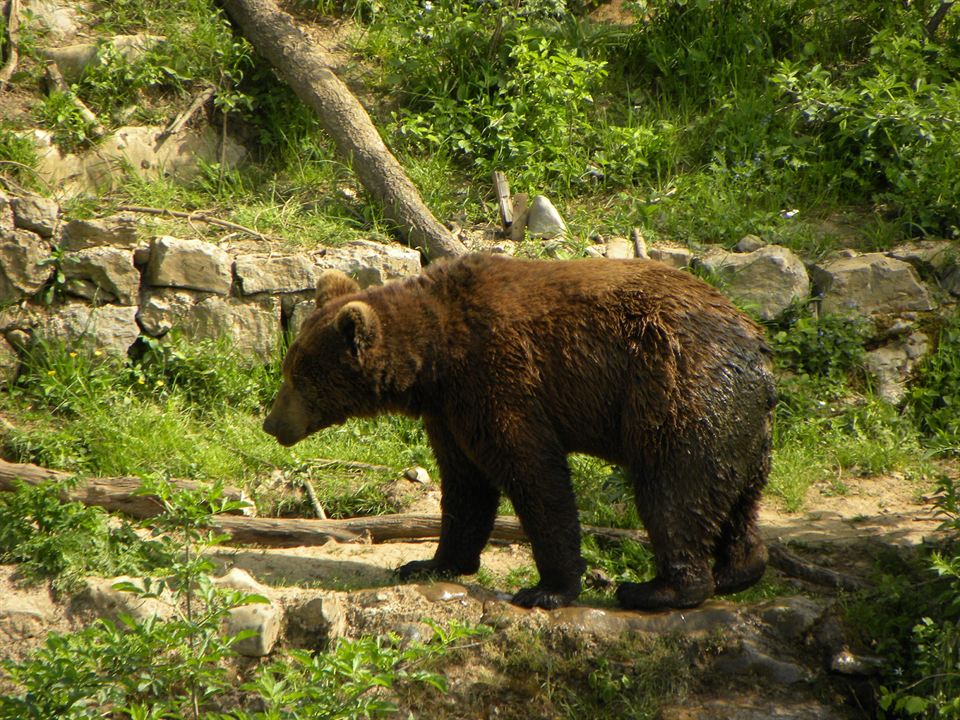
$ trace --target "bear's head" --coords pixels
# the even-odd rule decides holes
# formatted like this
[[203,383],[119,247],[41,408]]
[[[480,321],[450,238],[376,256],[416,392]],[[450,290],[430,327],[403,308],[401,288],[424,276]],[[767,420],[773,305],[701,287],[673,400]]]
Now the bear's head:
[[264,422],[263,429],[285,446],[292,445],[320,429],[344,422],[349,416],[374,414],[377,393],[368,366],[383,334],[377,312],[363,300],[348,297],[361,291],[355,281],[337,270],[322,273],[317,286],[316,309],[304,322],[287,352],[282,365],[283,381],[270,412]]

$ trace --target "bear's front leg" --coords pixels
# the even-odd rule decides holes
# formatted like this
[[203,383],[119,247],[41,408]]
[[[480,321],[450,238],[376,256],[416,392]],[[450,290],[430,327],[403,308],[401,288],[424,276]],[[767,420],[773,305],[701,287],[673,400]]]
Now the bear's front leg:
[[546,461],[543,456],[529,466],[535,474],[524,476],[514,473],[506,476],[513,479],[508,490],[512,502],[526,534],[529,538],[540,579],[536,586],[520,589],[510,602],[521,607],[553,609],[571,604],[578,597],[581,590],[581,579],[585,566],[580,550],[580,529],[576,503],[565,456],[560,455]]
[[481,553],[492,531],[500,496],[500,492],[480,469],[464,454],[442,422],[424,417],[424,423],[441,475],[441,527],[438,545],[433,559],[409,562],[398,568],[397,573],[404,580],[419,576],[452,576],[475,574],[479,568]]

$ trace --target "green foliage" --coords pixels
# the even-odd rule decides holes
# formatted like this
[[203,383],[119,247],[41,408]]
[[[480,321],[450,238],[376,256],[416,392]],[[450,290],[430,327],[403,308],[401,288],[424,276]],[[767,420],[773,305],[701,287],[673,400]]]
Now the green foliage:
[[5,127],[4,123],[0,120],[0,173],[19,180],[24,177],[32,179],[31,175],[25,172],[23,167],[32,168],[36,163],[37,158],[35,146],[29,138],[16,133],[13,129]]
[[582,543],[583,556],[589,567],[598,569],[616,583],[627,582],[642,582],[650,579],[656,574],[656,570],[652,551],[646,546],[637,541],[625,538],[618,542],[608,542],[599,540],[591,536],[585,536]]
[[835,382],[845,382],[851,373],[861,366],[864,355],[864,344],[867,334],[867,327],[861,318],[853,316],[824,315],[818,318],[807,315],[800,315],[787,322],[787,327],[772,334],[771,343],[780,368],[800,376],[814,376]]
[[960,490],[955,479],[944,476],[939,483],[936,504],[941,515],[945,518],[942,528],[948,531],[949,540],[942,551],[933,552],[926,567],[900,565],[891,569],[875,592],[857,601],[850,609],[851,615],[868,638],[875,638],[877,648],[888,662],[889,670],[883,680],[879,700],[882,718],[922,717],[960,718],[960,553],[957,548],[960,537]]
[[908,393],[907,406],[916,425],[938,452],[955,453],[960,444],[960,317],[954,316],[941,327],[937,343],[937,348],[918,368]]
[[25,579],[34,580],[52,578],[56,587],[71,590],[85,574],[111,575],[137,573],[156,566],[164,555],[155,544],[141,540],[129,524],[111,525],[105,512],[101,508],[87,507],[77,502],[61,502],[61,495],[68,487],[62,484],[49,482],[33,486],[18,482],[14,492],[0,493],[0,563],[19,563],[19,572]]
[[446,682],[442,675],[421,667],[443,655],[451,645],[484,632],[466,627],[455,625],[446,630],[437,626],[438,642],[429,645],[417,644],[403,645],[397,637],[367,637],[356,640],[341,640],[330,653],[313,654],[303,651],[292,651],[287,658],[270,664],[259,673],[255,680],[244,685],[243,690],[256,694],[263,708],[254,712],[242,710],[230,715],[238,720],[295,720],[301,718],[321,718],[330,720],[380,717],[397,712],[396,704],[385,696],[384,690],[389,690],[398,685],[419,685],[446,692]]
[[[51,634],[42,647],[22,662],[3,661],[0,668],[21,693],[0,695],[0,719],[29,718],[52,720],[95,717],[109,707],[130,718],[233,718],[237,720],[377,717],[395,710],[382,691],[399,684],[424,685],[444,691],[442,677],[417,666],[439,656],[452,644],[478,633],[466,627],[435,628],[439,641],[430,645],[401,645],[397,638],[370,638],[341,642],[332,652],[315,655],[299,651],[254,672],[239,699],[229,692],[236,684],[225,661],[234,655],[232,646],[251,631],[226,637],[222,626],[232,608],[267,601],[265,597],[216,588],[209,577],[215,566],[206,551],[223,540],[209,531],[212,516],[237,508],[241,504],[224,499],[220,485],[185,492],[165,481],[150,481],[141,490],[158,498],[164,510],[152,523],[170,568],[163,578],[119,583],[114,587],[143,599],[161,600],[174,614],[168,620],[152,614],[139,622],[123,614],[118,625],[102,619],[75,634]],[[89,529],[61,524],[52,530],[62,534]]]
[[41,125],[51,131],[53,142],[66,152],[76,152],[93,141],[93,127],[84,116],[74,100],[74,94],[69,91],[53,91],[39,104],[34,109],[34,116]]

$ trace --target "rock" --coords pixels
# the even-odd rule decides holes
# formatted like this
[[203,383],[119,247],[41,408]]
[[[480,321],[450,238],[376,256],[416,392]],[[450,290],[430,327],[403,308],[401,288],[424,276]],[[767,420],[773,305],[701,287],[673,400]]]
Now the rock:
[[113,216],[96,219],[75,219],[70,221],[63,227],[60,246],[65,251],[76,251],[93,247],[110,246],[133,249],[138,245],[137,226],[137,218],[131,214],[121,214]]
[[0,336],[0,387],[16,380],[18,374],[21,366],[20,354],[12,344],[4,337]]
[[42,48],[39,53],[46,59],[55,60],[68,84],[80,79],[86,69],[100,58],[104,47],[114,51],[131,63],[135,63],[165,38],[157,36],[139,34],[137,35],[116,35],[101,43],[83,43],[54,48]]
[[49,608],[43,606],[29,598],[14,595],[0,599],[0,644],[6,647],[27,638],[40,637],[46,633],[46,626],[49,620]]
[[952,295],[955,296],[960,297],[960,264],[945,273],[941,280],[941,287]]
[[183,321],[191,312],[194,305],[213,294],[173,288],[146,289],[142,294],[137,319],[145,334],[154,337],[161,337]]
[[551,239],[567,234],[567,225],[553,204],[546,196],[539,195],[534,197],[528,212],[526,230],[529,237],[541,239]]
[[605,240],[605,249],[604,256],[608,258],[619,259],[625,259],[635,257],[634,249],[632,243],[625,238],[619,237],[612,237]]
[[773,599],[758,608],[760,617],[773,633],[787,642],[802,641],[807,634],[812,630],[824,613],[824,606],[816,601],[802,596],[796,596]]
[[84,303],[72,302],[55,308],[37,331],[37,336],[50,341],[58,341],[67,346],[73,347],[78,345],[101,351],[114,356],[124,356],[140,335],[140,331],[136,321],[137,308],[133,306],[106,305],[98,307],[92,307]]
[[428,485],[432,482],[428,472],[425,468],[419,466],[415,466],[404,470],[403,475],[406,479],[417,484]]
[[29,7],[31,18],[43,31],[43,37],[45,41],[63,41],[72,39],[78,33],[80,26],[78,11],[89,10],[89,5],[85,3],[60,3],[55,0],[30,0]]
[[738,253],[750,253],[762,248],[767,245],[761,238],[755,235],[749,234],[741,238],[737,243],[733,249]]
[[10,305],[0,308],[0,332],[8,336],[13,330],[29,330],[41,324],[47,316],[44,307],[23,302],[15,305]]
[[350,242],[338,247],[328,248],[324,254],[315,257],[316,266],[320,269],[335,269],[340,270],[351,276],[364,288],[385,283],[390,280],[413,276],[419,274],[421,267],[420,254],[415,250],[397,245],[388,245],[362,240]]
[[338,595],[331,593],[320,593],[316,591],[302,591],[298,596],[284,599],[288,624],[288,634],[293,643],[314,647],[321,646],[345,635],[347,630],[346,614],[342,601]]
[[931,350],[928,337],[920,332],[913,332],[905,336],[900,336],[889,343],[866,353],[864,360],[864,367],[874,380],[878,394],[887,401],[897,405],[907,393],[907,382],[911,373],[916,366]]
[[74,602],[89,608],[99,617],[118,622],[121,615],[128,615],[139,623],[154,617],[163,620],[171,619],[176,613],[169,591],[164,591],[160,598],[140,596],[136,593],[118,589],[113,586],[119,583],[129,583],[143,590],[143,579],[126,576],[119,576],[109,579],[92,577],[87,579],[85,588],[75,596]]
[[778,659],[770,655],[752,639],[744,638],[723,653],[713,662],[711,669],[715,672],[737,677],[747,674],[772,682],[779,686],[785,686],[805,682],[811,679],[811,673],[804,667],[795,663]]
[[[221,163],[221,133],[209,127],[188,128],[174,135],[163,136],[163,126],[125,126],[102,138],[95,148],[80,154],[62,153],[54,143],[49,132],[35,129],[30,136],[36,146],[38,175],[66,196],[105,192],[125,182],[126,173],[116,173],[116,167],[121,164],[137,177],[147,180],[169,177],[180,182],[187,182],[199,175],[201,162]],[[227,168],[236,168],[246,155],[245,148],[227,136],[222,161]]]
[[316,267],[309,257],[302,255],[239,255],[234,262],[234,271],[239,283],[241,293],[246,296],[261,293],[290,293],[304,291],[312,291],[316,288],[317,276]]
[[786,248],[775,245],[769,245],[748,253],[731,253],[718,248],[710,251],[697,261],[704,269],[719,276],[725,283],[725,293],[755,310],[761,319],[768,320],[778,316],[797,299],[804,299],[809,295],[810,283],[804,264],[796,255]]
[[693,260],[693,254],[689,249],[685,248],[665,246],[649,247],[648,252],[650,259],[658,261],[678,269],[683,269],[689,267]]
[[242,355],[253,354],[266,363],[271,361],[276,353],[281,333],[280,299],[270,296],[248,301],[212,296],[196,304],[190,316],[183,319],[181,326],[187,336],[196,339],[216,340],[222,338],[229,339],[235,349]]
[[583,254],[587,257],[595,257],[593,258],[605,257],[607,248],[605,244],[597,244],[586,247]]
[[231,261],[227,253],[215,245],[195,239],[184,240],[166,236],[161,236],[154,239],[151,245],[151,255],[146,272],[147,283],[155,287],[172,287],[210,292],[222,295],[228,294],[232,283]]
[[53,265],[44,262],[50,260],[52,253],[49,243],[33,232],[21,229],[8,233],[0,233],[0,306],[16,302],[33,295],[43,288],[53,272]]
[[231,637],[246,631],[252,631],[253,634],[234,643],[232,647],[238,654],[249,657],[264,657],[272,651],[280,635],[283,617],[281,610],[272,604],[258,604],[245,605],[230,609],[225,625],[225,633]]
[[933,305],[927,290],[919,280],[916,271],[909,263],[878,253],[870,253],[852,257],[840,257],[812,266],[811,275],[817,294],[821,296],[820,309],[822,313],[867,315],[882,314],[895,315],[899,313],[931,310]]
[[268,587],[260,583],[248,572],[240,568],[234,567],[221,576],[216,578],[211,578],[211,582],[216,588],[237,590],[248,594],[267,595],[271,592]]
[[13,210],[11,200],[0,186],[0,237],[13,232],[15,228]]
[[904,244],[887,251],[886,255],[898,260],[909,263],[922,275],[930,276],[939,275],[956,265],[958,251],[956,243],[948,240],[920,240]]
[[[133,263],[133,251],[109,246],[90,247],[74,252],[64,253],[61,259],[61,269],[67,281],[66,290],[96,302],[104,303],[115,302],[121,305],[136,305],[140,283],[140,274]],[[93,295],[88,294],[91,286],[93,290]]]
[[844,648],[831,658],[830,667],[831,671],[844,675],[863,676],[879,675],[885,664],[882,658],[871,656],[854,654],[848,648]]
[[316,303],[312,300],[302,300],[293,304],[289,311],[283,313],[287,319],[286,325],[287,331],[295,338],[303,323],[316,308]]
[[392,632],[399,637],[402,646],[406,646],[412,644],[424,644],[432,640],[435,635],[435,631],[433,627],[424,622],[398,622]]
[[59,224],[59,206],[56,201],[36,195],[26,195],[24,196],[14,196],[10,202],[13,210],[14,222],[16,227],[34,232],[44,238],[52,238]]

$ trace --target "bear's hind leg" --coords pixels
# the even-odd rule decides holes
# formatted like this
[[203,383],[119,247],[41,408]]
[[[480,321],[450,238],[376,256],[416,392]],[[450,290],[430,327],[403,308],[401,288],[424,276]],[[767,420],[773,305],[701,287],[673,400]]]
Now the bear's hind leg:
[[738,500],[722,530],[716,549],[716,561],[713,571],[716,594],[731,594],[747,589],[761,579],[765,571],[767,560],[767,550],[757,528],[757,515],[760,493],[759,487],[746,490]]
[[714,579],[711,571],[712,545],[718,529],[706,517],[698,513],[688,505],[685,498],[677,497],[677,502],[672,502],[669,495],[635,477],[634,481],[638,510],[651,542],[657,566],[657,576],[652,580],[641,583],[622,583],[617,590],[617,599],[621,606],[627,609],[650,611],[696,607],[714,594]]
[[396,570],[401,579],[432,575],[449,576],[474,574],[479,569],[481,553],[491,534],[501,493],[480,469],[469,460],[443,425],[425,418],[425,425],[441,475],[441,529],[437,548],[433,559],[408,562]]

